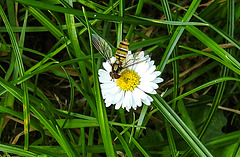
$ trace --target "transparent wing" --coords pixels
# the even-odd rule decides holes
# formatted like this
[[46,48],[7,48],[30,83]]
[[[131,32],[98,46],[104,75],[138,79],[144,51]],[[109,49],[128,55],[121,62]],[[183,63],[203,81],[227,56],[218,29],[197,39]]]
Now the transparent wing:
[[131,55],[133,56],[126,60],[126,61],[123,65],[124,68],[127,68],[136,64],[146,61],[148,59],[148,55],[147,57],[144,57],[144,53],[139,54],[139,52],[135,52],[137,53]]
[[92,41],[94,46],[99,52],[106,60],[110,60],[110,59],[112,56],[112,50],[108,43],[102,38],[99,36],[95,34],[92,34]]

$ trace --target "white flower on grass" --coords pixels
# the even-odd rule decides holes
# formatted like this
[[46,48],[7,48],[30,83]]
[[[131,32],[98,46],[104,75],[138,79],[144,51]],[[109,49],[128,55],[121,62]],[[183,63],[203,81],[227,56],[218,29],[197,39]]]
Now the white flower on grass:
[[[157,94],[156,90],[158,87],[157,83],[160,83],[164,80],[158,76],[162,73],[159,71],[155,71],[156,67],[154,64],[154,62],[148,55],[144,56],[144,52],[142,50],[137,56],[137,62],[130,50],[123,64],[127,64],[128,66],[122,70],[120,74],[120,78],[114,79],[110,76],[110,72],[112,72],[112,65],[108,62],[103,62],[104,69],[99,69],[98,74],[99,74],[99,78],[102,95],[105,100],[106,108],[115,103],[115,109],[119,109],[120,107],[125,108],[128,112],[131,108],[135,109],[142,106],[142,103],[149,106],[153,100],[148,94]],[[115,57],[111,57],[111,63],[114,63],[116,59]],[[132,63],[135,61],[137,63]]]

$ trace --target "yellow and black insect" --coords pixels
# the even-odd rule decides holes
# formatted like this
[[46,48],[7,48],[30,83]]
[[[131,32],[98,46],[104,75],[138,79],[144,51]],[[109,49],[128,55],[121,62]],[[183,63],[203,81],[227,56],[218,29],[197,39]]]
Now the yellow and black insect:
[[111,63],[110,59],[112,56],[112,50],[111,48],[105,40],[99,36],[95,34],[92,34],[92,38],[93,44],[95,47],[104,58],[109,62],[112,67],[112,72],[110,72],[110,76],[114,79],[116,79],[120,78],[120,72],[124,69],[130,66],[129,64],[128,66],[126,62],[124,65],[124,62],[128,53],[129,47],[129,43],[127,39],[124,39],[119,45],[117,49],[115,57],[116,59],[117,60],[113,63]]

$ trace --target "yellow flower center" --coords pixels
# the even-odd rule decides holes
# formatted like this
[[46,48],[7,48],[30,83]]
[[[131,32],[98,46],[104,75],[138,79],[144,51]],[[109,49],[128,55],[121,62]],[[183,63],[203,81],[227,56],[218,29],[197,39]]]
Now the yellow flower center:
[[139,80],[140,78],[137,73],[132,70],[126,70],[121,73],[121,77],[118,79],[117,80],[117,84],[122,90],[127,91],[132,91],[140,82]]

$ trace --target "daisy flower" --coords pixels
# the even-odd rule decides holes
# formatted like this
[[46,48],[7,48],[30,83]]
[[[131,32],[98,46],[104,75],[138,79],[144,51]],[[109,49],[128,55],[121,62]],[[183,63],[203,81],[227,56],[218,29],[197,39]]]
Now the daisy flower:
[[119,109],[121,107],[129,111],[132,107],[135,111],[137,107],[141,107],[143,103],[144,104],[150,106],[152,101],[153,101],[152,97],[147,94],[157,94],[156,90],[158,87],[157,83],[163,82],[163,78],[157,77],[162,73],[159,71],[155,71],[156,67],[153,60],[147,55],[145,57],[143,51],[139,52],[137,56],[139,62],[133,63],[135,56],[129,51],[123,64],[131,65],[123,69],[120,74],[120,78],[115,79],[110,76],[110,72],[112,72],[112,68],[111,63],[114,63],[116,59],[114,56],[110,60],[111,64],[109,61],[103,62],[104,69],[99,69],[98,73],[99,75],[99,79],[102,95],[105,100],[106,107],[108,107],[115,104],[115,109]]

